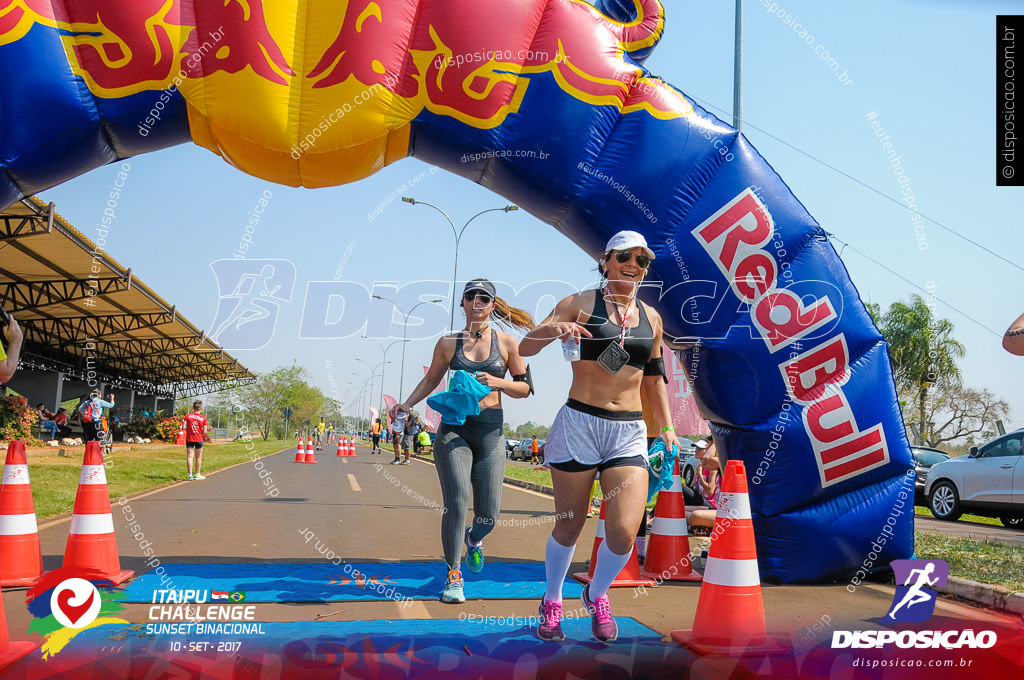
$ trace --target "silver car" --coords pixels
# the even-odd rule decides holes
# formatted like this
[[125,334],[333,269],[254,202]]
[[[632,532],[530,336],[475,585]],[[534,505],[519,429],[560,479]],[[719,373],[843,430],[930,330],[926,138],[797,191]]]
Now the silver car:
[[1005,526],[1017,528],[1024,526],[1024,458],[1022,454],[1023,429],[999,437],[980,447],[971,447],[969,455],[952,458],[933,465],[928,472],[925,490],[932,514],[939,519],[955,521],[966,512],[989,517],[998,517]]

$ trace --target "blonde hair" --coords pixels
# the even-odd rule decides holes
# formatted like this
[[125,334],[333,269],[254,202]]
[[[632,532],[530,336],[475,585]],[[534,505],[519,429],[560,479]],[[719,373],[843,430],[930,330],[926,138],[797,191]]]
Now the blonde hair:
[[529,330],[535,329],[536,325],[530,313],[518,308],[511,307],[506,301],[499,297],[495,296],[495,308],[492,317],[496,317],[498,321],[508,326]]

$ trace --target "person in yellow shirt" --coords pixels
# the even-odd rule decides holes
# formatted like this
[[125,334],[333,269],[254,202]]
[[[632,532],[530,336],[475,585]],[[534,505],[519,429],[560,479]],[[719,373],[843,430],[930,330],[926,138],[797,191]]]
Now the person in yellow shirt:
[[13,376],[18,366],[23,338],[23,334],[16,320],[0,308],[0,326],[2,330],[0,334],[8,341],[6,353],[2,343],[0,343],[0,383],[7,383]]
[[380,443],[382,428],[381,419],[379,418],[373,422],[371,431],[372,445],[372,449],[371,454],[381,454]]

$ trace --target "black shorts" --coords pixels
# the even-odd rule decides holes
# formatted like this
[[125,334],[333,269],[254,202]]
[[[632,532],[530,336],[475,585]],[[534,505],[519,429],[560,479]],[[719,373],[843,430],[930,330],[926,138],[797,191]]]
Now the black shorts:
[[204,442],[185,442],[186,449],[195,449],[201,451],[203,447]]
[[379,445],[381,437],[379,434],[376,434],[372,435],[372,442],[374,447],[376,447]]
[[643,455],[639,455],[633,456],[613,458],[600,464],[588,465],[579,462],[575,460],[557,463],[549,463],[550,466],[561,471],[568,472],[582,472],[594,470],[602,471],[611,468],[623,466],[632,466],[644,468],[648,468],[649,464]]

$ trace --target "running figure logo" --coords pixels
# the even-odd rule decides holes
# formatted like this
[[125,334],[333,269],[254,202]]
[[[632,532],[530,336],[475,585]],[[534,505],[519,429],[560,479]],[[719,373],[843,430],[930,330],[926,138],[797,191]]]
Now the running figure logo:
[[268,260],[249,260],[221,259],[209,264],[217,279],[219,296],[218,307],[210,336],[212,341],[229,350],[258,349],[266,346],[273,337],[281,304],[291,302],[296,275],[295,267],[291,261],[282,259]]
[[948,564],[941,560],[895,560],[891,563],[898,585],[894,594],[893,605],[882,621],[909,623],[925,621],[933,614],[937,597],[936,587],[945,588],[949,572]]

